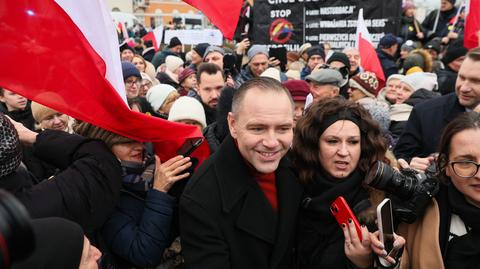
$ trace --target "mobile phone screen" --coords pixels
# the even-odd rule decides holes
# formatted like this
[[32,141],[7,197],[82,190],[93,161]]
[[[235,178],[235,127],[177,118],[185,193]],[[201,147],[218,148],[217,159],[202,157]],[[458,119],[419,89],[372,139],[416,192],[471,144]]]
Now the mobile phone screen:
[[392,213],[391,201],[389,199],[386,202],[381,204],[380,212],[381,224],[381,229],[383,236],[383,243],[385,247],[386,253],[390,253],[393,248],[394,238],[393,224]]
[[190,155],[203,141],[203,138],[188,138],[190,139],[186,139],[186,140],[182,146],[177,150],[177,154],[186,157]]

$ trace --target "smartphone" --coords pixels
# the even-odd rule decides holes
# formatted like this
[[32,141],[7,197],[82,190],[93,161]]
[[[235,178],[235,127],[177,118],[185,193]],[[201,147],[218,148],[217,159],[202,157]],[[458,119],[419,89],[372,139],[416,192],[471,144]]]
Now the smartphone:
[[350,218],[353,222],[355,226],[360,241],[362,241],[362,235],[360,223],[358,221],[356,217],[346,201],[342,196],[340,196],[335,199],[335,201],[331,204],[330,209],[331,213],[333,214],[340,226],[343,224],[348,225],[348,221]]
[[[385,250],[388,254],[388,256],[392,256],[394,253],[391,252],[394,250],[393,243],[394,245],[394,232],[393,221],[392,208],[392,204],[390,199],[386,198],[377,206],[377,221],[379,232],[380,241],[384,244]],[[385,261],[381,256],[379,259],[381,264],[387,267],[391,265]]]
[[278,60],[280,61],[280,65],[282,72],[285,72],[287,61],[287,51],[285,47],[279,47],[277,48],[270,48],[269,51],[269,57],[274,57]]
[[202,138],[188,138],[190,139],[186,139],[183,145],[177,150],[177,154],[186,157],[190,156],[195,149],[199,147],[202,143],[204,139]]

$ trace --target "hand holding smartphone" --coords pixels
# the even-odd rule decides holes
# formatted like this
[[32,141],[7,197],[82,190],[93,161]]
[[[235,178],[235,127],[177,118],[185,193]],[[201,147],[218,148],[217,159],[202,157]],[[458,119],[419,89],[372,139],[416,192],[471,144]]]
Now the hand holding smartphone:
[[183,145],[177,150],[177,154],[186,157],[190,156],[194,150],[198,148],[202,143],[204,139],[202,138],[188,138],[190,139],[186,139]]
[[[394,248],[394,229],[393,224],[392,205],[390,199],[386,198],[377,206],[377,221],[379,232],[380,241],[381,241],[388,256],[395,258],[397,252]],[[379,256],[379,260],[382,265],[387,267],[391,265],[383,258]]]
[[333,214],[340,226],[342,226],[342,224],[348,225],[348,220],[351,219],[355,225],[356,231],[360,241],[362,241],[362,235],[360,223],[358,221],[356,217],[346,201],[342,196],[340,196],[335,199],[335,201],[331,204],[330,209],[331,213]]

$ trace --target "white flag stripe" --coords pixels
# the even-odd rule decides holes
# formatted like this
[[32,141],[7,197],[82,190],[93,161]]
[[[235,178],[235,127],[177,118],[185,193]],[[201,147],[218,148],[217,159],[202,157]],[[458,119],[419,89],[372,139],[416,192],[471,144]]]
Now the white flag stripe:
[[359,44],[360,32],[362,36],[366,41],[368,41],[373,47],[371,36],[366,26],[363,15],[363,8],[359,10],[358,21],[356,33],[356,48],[359,48]]
[[92,47],[104,61],[106,66],[106,78],[122,98],[127,106],[125,87],[123,79],[120,57],[119,56],[119,45],[115,27],[111,16],[103,0],[84,0],[80,1],[62,0],[55,0],[58,5],[65,11],[81,31]]

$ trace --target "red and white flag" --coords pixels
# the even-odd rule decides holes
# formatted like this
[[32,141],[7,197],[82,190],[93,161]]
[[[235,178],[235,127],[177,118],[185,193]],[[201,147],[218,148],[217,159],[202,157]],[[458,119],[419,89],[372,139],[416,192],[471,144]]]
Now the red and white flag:
[[379,86],[377,92],[385,85],[385,76],[377,54],[374,46],[369,32],[366,26],[363,15],[363,9],[360,9],[359,12],[357,25],[356,36],[356,47],[359,51],[361,60],[361,65],[364,70],[375,73],[376,76],[379,82]]
[[234,35],[239,18],[241,9],[244,1],[242,0],[231,0],[227,1],[223,0],[182,0],[192,6],[202,11],[210,20],[223,34],[226,39],[232,40]]
[[465,13],[466,18],[464,32],[464,44],[465,48],[469,49],[477,47],[480,45],[480,0],[467,0]]
[[[0,68],[0,86],[15,92],[30,99],[76,118],[138,141],[154,141],[156,148],[162,160],[172,157],[186,138],[199,137],[203,136],[196,127],[170,122],[130,110],[127,105],[120,60],[118,42],[113,22],[104,0],[84,0],[80,1],[60,0],[31,0],[29,1],[5,1],[0,12],[0,35],[4,40],[0,45],[0,54],[2,61]],[[201,162],[208,154],[208,146],[196,150]]]

